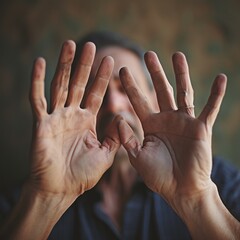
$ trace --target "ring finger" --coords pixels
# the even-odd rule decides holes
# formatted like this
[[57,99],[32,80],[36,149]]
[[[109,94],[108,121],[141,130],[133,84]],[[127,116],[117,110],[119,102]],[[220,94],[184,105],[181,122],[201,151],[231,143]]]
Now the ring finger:
[[188,65],[184,54],[180,52],[178,52],[173,55],[173,65],[175,74],[177,91],[177,100],[178,110],[181,111],[185,112],[191,116],[195,117],[193,101],[194,97],[194,94],[190,79]]

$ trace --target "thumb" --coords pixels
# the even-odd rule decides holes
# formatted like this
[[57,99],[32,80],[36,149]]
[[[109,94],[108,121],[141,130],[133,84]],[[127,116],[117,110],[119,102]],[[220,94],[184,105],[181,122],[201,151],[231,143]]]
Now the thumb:
[[124,119],[121,119],[118,126],[119,126],[119,132],[121,144],[122,144],[128,153],[131,163],[134,163],[131,161],[135,161],[135,160],[141,148],[141,145],[139,141],[135,135],[132,129]]
[[115,117],[109,126],[107,131],[106,136],[102,143],[102,148],[108,149],[107,150],[111,160],[113,161],[113,159],[117,151],[121,145],[120,138],[118,130],[118,127],[120,120],[123,118],[119,115]]

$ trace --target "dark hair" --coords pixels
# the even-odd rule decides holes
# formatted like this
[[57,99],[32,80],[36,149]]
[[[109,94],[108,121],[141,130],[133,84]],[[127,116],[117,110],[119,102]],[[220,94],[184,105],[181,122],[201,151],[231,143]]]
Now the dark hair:
[[89,41],[94,43],[96,46],[97,51],[105,47],[112,46],[118,46],[129,50],[133,52],[141,59],[143,59],[144,53],[143,49],[134,42],[128,38],[124,36],[114,32],[104,31],[95,31],[86,35],[82,38],[76,43],[77,47],[77,52],[76,56],[79,56],[85,43]]
[[[147,73],[146,68],[144,62],[144,53],[145,51],[133,41],[130,39],[124,36],[114,32],[106,31],[95,31],[89,33],[81,38],[80,40],[76,42],[76,51],[74,60],[72,64],[72,67],[71,76],[75,70],[77,63],[78,60],[82,52],[84,44],[87,42],[93,42],[96,46],[96,51],[97,51],[105,47],[114,46],[122,47],[131,51],[137,55],[143,66],[143,71]],[[152,88],[152,83],[149,79],[146,73],[146,77],[149,84],[150,88]]]

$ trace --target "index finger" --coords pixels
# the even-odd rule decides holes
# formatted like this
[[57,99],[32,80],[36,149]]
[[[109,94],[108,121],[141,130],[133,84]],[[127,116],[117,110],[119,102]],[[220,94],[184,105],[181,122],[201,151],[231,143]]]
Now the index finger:
[[125,68],[120,69],[119,76],[120,74],[120,79],[128,97],[135,111],[141,122],[143,122],[152,112],[152,110],[149,104],[145,95],[143,94],[127,67],[123,67]]

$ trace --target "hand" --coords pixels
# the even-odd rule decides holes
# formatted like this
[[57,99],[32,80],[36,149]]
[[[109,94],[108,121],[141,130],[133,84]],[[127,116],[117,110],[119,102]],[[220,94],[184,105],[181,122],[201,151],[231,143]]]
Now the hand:
[[31,168],[30,183],[35,187],[33,188],[45,195],[52,194],[63,196],[69,196],[74,199],[81,194],[95,185],[105,171],[111,166],[115,154],[120,145],[116,124],[117,118],[112,124],[105,139],[102,144],[98,140],[96,134],[96,116],[103,99],[113,67],[113,59],[110,57],[105,57],[100,66],[93,85],[86,99],[85,108],[79,108],[84,94],[86,84],[89,76],[95,53],[95,47],[93,43],[86,43],[77,68],[70,82],[69,79],[70,71],[75,52],[75,43],[71,41],[66,41],[63,46],[59,59],[55,75],[51,85],[51,101],[49,113],[47,111],[47,105],[44,93],[45,61],[41,58],[37,59],[33,68],[32,81],[30,93],[30,99],[34,118],[33,135],[31,151]]
[[121,121],[119,127],[121,141],[128,152],[132,165],[134,166],[150,189],[160,194],[175,208],[176,201],[196,196],[209,188],[212,184],[210,176],[212,165],[211,138],[213,125],[219,110],[226,86],[226,79],[225,75],[220,75],[215,79],[210,96],[207,103],[198,118],[195,118],[193,102],[193,91],[190,80],[188,66],[185,57],[182,53],[176,53],[173,57],[173,65],[176,79],[177,93],[177,103],[175,102],[172,88],[167,79],[155,53],[149,51],[145,56],[145,61],[151,76],[157,96],[160,112],[153,112],[144,96],[141,92],[128,69],[124,68],[120,70],[120,77],[125,90],[142,124],[145,136],[142,147],[135,135],[125,121]]
[[75,43],[71,41],[66,41],[63,46],[54,78],[51,87],[51,100],[49,112],[47,109],[47,105],[44,93],[45,61],[41,57],[34,62],[30,93],[30,100],[34,117],[32,145],[31,148],[31,167],[30,178],[23,187],[20,198],[0,232],[0,238],[9,239],[47,239],[54,226],[63,214],[78,196],[95,185],[105,171],[111,166],[115,154],[120,145],[117,127],[118,122],[121,118],[117,116],[109,128],[105,139],[101,144],[97,139],[95,127],[96,123],[96,116],[103,99],[113,67],[113,59],[110,57],[105,57],[102,62],[97,73],[93,85],[84,98],[85,108],[79,108],[81,103],[95,54],[95,47],[93,43],[86,43],[84,47],[77,67],[71,80],[69,80],[70,71],[75,52]]

